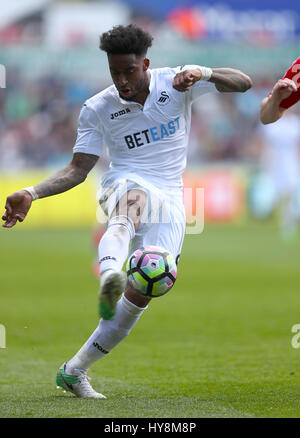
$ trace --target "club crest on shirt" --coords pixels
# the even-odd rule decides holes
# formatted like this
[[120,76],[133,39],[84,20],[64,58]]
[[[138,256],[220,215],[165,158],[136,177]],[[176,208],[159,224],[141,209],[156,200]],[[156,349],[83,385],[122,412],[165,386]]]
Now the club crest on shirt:
[[168,104],[170,100],[170,98],[166,91],[162,91],[160,96],[157,102],[157,104],[162,106]]

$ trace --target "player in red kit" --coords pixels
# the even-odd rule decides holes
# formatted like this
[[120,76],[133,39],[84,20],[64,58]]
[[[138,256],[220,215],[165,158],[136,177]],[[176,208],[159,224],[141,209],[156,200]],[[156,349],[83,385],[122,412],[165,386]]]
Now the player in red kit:
[[281,236],[285,240],[291,240],[296,234],[298,228],[299,216],[299,210],[298,203],[300,183],[300,157],[299,153],[300,131],[299,117],[291,111],[286,114],[282,117],[286,110],[300,100],[300,58],[298,58],[287,71],[283,78],[277,81],[269,95],[261,103],[260,119],[264,126],[261,127],[260,131],[265,147],[264,155],[265,169],[273,185],[276,196],[276,202],[279,212],[278,216]]

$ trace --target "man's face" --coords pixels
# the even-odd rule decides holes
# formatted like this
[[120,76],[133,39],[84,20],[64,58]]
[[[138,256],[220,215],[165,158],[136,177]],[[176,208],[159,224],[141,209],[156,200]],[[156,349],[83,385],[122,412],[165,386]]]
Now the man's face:
[[148,82],[147,71],[149,64],[149,60],[143,56],[138,57],[134,54],[108,54],[108,61],[112,79],[119,93],[120,97],[126,100],[132,100],[142,91],[147,87]]

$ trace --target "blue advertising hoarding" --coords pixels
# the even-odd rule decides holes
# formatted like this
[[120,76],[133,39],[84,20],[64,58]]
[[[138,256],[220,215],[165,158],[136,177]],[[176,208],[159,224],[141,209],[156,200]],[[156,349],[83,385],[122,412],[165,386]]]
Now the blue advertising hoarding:
[[232,38],[249,33],[265,33],[280,40],[293,37],[300,34],[300,0],[294,0],[287,2],[282,2],[282,0],[256,0],[252,1],[228,0],[212,1],[214,0],[151,0],[151,2],[140,2],[140,0],[126,0],[126,3],[131,6],[134,11],[139,14],[145,14],[157,20],[169,20],[173,23],[177,23],[181,20],[187,22],[191,22],[194,29],[195,39],[207,38]]

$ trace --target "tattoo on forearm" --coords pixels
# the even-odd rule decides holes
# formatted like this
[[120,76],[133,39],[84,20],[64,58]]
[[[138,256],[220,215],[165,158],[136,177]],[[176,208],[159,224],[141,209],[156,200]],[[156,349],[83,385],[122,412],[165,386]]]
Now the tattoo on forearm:
[[46,197],[58,194],[66,191],[76,186],[81,183],[85,180],[88,173],[94,166],[99,157],[89,154],[75,153],[72,162],[41,183],[36,185],[35,189],[40,199],[41,198]]
[[74,171],[75,169],[68,165],[41,183],[35,186],[35,189],[39,197],[41,198],[54,195],[68,190],[72,188],[82,182],[83,180],[81,176],[78,172]]

